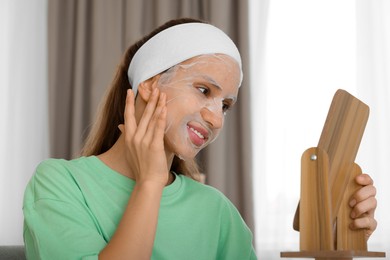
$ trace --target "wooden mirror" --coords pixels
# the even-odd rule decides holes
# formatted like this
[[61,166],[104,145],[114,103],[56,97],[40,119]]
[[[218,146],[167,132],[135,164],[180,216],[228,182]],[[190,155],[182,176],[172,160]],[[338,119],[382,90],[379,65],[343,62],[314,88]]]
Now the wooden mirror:
[[355,177],[361,173],[361,169],[355,162],[356,157],[369,115],[369,107],[361,101],[346,91],[340,89],[335,93],[317,146],[307,149],[303,154],[301,160],[301,191],[300,200],[294,217],[293,228],[300,232],[300,252],[282,252],[280,257],[301,258],[314,258],[318,260],[337,259],[349,260],[355,257],[385,257],[385,252],[368,252],[364,230],[352,230],[348,227],[351,221],[350,214],[351,209],[348,204],[350,198],[355,191],[360,188],[354,181]]

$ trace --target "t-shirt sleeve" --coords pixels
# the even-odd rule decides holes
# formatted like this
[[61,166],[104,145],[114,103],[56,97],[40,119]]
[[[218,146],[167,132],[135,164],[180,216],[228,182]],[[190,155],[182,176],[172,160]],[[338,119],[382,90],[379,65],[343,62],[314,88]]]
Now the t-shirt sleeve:
[[255,251],[253,247],[253,236],[250,230],[242,218],[238,211],[231,202],[226,199],[226,204],[222,211],[221,228],[221,232],[220,237],[221,239],[219,251],[219,255],[218,259],[231,260],[237,259],[248,260],[253,260],[257,259]]
[[25,219],[24,224],[24,237],[27,259],[98,259],[98,254],[105,247],[106,242],[100,233],[95,221],[74,181],[70,178],[65,169],[49,163],[43,163],[38,167],[34,176],[30,181],[26,189],[25,194],[23,210]]

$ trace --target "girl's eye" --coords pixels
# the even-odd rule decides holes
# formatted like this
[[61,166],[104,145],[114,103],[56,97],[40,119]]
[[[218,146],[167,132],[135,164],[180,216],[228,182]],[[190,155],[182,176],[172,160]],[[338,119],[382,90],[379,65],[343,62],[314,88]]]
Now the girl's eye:
[[209,89],[208,88],[203,86],[198,86],[200,87],[197,87],[199,91],[203,93],[205,95],[207,95],[209,93]]
[[230,109],[230,105],[225,103],[223,103],[222,108],[223,112],[225,113]]

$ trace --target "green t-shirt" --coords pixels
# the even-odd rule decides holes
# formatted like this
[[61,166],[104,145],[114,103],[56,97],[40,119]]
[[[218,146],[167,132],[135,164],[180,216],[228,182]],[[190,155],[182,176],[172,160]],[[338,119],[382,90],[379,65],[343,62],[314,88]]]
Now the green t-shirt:
[[[26,252],[28,259],[98,259],[99,252],[104,248],[116,230],[135,184],[134,181],[112,170],[95,156],[69,160],[50,159],[41,163],[26,188],[23,208],[25,220],[24,225],[24,236]],[[236,260],[257,259],[252,244],[252,234],[233,205],[222,193],[211,187],[197,182],[182,175],[177,175],[175,181],[170,185],[164,188],[160,206],[157,229],[153,249],[152,259],[185,260],[228,259]]]

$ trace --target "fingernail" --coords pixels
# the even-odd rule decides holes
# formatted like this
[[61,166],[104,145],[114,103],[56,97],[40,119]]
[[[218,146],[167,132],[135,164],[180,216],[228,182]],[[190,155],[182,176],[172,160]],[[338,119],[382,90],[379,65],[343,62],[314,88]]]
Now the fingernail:
[[354,207],[356,204],[356,200],[354,199],[349,202],[350,207]]
[[356,215],[355,212],[352,212],[350,216],[352,216],[350,217],[354,219]]

